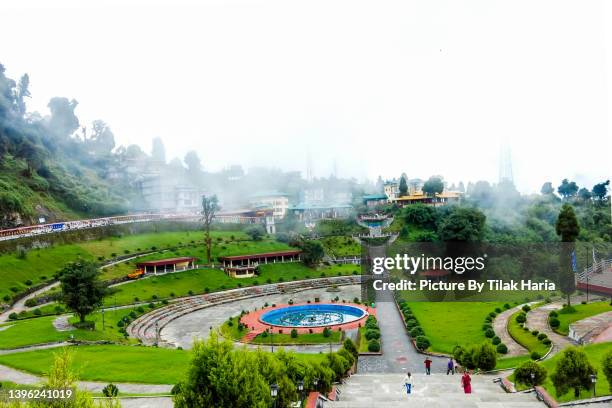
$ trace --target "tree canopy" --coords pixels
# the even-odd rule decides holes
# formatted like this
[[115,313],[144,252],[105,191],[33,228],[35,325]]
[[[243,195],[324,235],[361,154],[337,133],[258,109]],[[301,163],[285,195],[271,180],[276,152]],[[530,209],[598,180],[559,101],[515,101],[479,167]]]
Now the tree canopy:
[[86,316],[101,306],[106,290],[105,286],[99,279],[100,272],[95,264],[90,262],[83,260],[67,264],[59,273],[59,278],[61,285],[61,298],[63,303],[78,316],[81,322],[85,321]]

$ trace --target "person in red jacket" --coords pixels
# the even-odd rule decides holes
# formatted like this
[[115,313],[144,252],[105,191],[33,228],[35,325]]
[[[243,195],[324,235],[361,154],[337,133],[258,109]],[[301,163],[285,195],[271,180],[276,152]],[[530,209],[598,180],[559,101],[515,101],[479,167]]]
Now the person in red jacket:
[[464,390],[464,393],[468,394],[472,392],[471,387],[471,378],[468,372],[466,371],[465,371],[461,379],[461,384]]
[[431,374],[431,366],[432,360],[427,357],[426,358],[424,362],[427,376]]

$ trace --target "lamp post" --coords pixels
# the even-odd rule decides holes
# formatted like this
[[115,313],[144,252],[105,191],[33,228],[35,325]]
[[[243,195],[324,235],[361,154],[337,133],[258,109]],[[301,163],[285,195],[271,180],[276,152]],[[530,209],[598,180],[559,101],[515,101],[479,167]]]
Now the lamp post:
[[589,377],[591,377],[591,381],[593,386],[593,396],[595,399],[596,395],[596,388],[597,376],[594,374],[593,374]]
[[297,386],[300,396],[301,399],[303,400],[304,381],[303,380],[299,380],[301,381],[298,381]]
[[105,332],[105,311],[103,307],[101,311],[102,317],[103,332],[104,330]]
[[535,387],[535,373],[533,372],[530,373],[532,387],[536,388]]
[[271,396],[273,400],[273,404],[274,408],[276,408],[276,404],[279,387],[277,384],[272,384],[270,387]]
[[318,378],[314,378],[313,381],[313,386],[315,390],[316,391],[317,391],[318,383],[319,379]]
[[270,326],[270,336],[271,340],[270,341],[271,349],[271,353],[274,353],[274,349],[273,334],[273,328],[274,327]]

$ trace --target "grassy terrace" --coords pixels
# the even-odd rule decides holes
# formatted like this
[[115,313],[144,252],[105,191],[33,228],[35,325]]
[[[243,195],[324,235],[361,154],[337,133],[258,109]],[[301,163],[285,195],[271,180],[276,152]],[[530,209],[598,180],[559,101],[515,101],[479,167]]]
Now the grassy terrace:
[[556,331],[561,334],[568,335],[569,331],[569,325],[579,320],[599,314],[612,311],[612,306],[609,301],[605,300],[605,301],[596,302],[585,304],[574,305],[575,312],[568,313],[564,310],[559,310],[557,319],[558,318],[560,322],[560,326]]
[[319,240],[322,244],[324,248],[326,254],[332,257],[355,256],[361,256],[361,245],[352,238],[344,236],[331,236],[329,237],[324,237]]
[[284,264],[269,264],[260,266],[260,275],[252,278],[235,279],[228,276],[219,269],[202,269],[162,275],[138,280],[114,287],[113,292],[105,300],[106,306],[130,304],[134,302],[185,296],[196,294],[226,290],[241,287],[313,278],[346,275],[351,275],[360,271],[359,266],[349,265],[336,265],[315,269],[309,268],[300,263],[288,263]]
[[[74,368],[80,380],[166,384],[174,384],[183,378],[190,360],[190,352],[182,350],[157,348],[134,346],[107,345],[103,346],[80,346],[69,349],[74,353]],[[0,355],[0,363],[14,368],[23,370],[40,375],[46,374],[53,362],[53,356],[58,350],[47,349],[21,353],[5,355]],[[320,362],[325,358],[325,354],[295,354],[300,359]]]
[[512,338],[518,343],[527,349],[529,353],[536,352],[543,357],[548,351],[550,347],[544,344],[528,330],[524,330],[516,320],[516,317],[522,312],[518,311],[511,316],[508,322],[507,329]]
[[[121,341],[125,341],[118,331],[109,327],[103,332],[100,324],[95,331],[80,329],[75,329],[67,331],[57,331],[53,325],[54,316],[50,316],[2,324],[0,328],[7,327],[0,332],[0,349],[8,349],[21,347],[35,344],[66,341],[70,339],[72,334],[76,340],[91,341],[102,340]],[[106,312],[105,320],[114,326],[116,322],[127,312],[123,311],[120,313]],[[96,318],[95,315],[89,319]]]
[[[612,343],[600,343],[581,347],[587,355],[590,362],[596,369],[598,379],[596,385],[596,392],[598,396],[606,395],[610,395],[609,385],[601,367],[601,363],[606,353],[612,350]],[[554,387],[550,379],[550,375],[554,372],[557,363],[561,356],[561,352],[550,359],[544,360],[540,364],[548,370],[548,377],[543,385],[546,390],[560,403],[571,401],[578,399],[592,398],[592,391],[583,391],[579,397],[575,399],[573,390],[562,396],[557,395]],[[513,378],[511,375],[510,379],[512,382]]]
[[488,313],[498,307],[503,307],[503,303],[487,302],[411,302],[410,307],[413,313],[418,320],[426,335],[431,342],[430,350],[450,354],[457,345],[467,345],[481,343],[487,340],[482,329],[483,322]]
[[[43,283],[48,280],[68,262],[79,257],[90,260],[107,259],[128,253],[150,250],[153,246],[159,249],[191,244],[203,246],[201,232],[193,231],[181,231],[179,232],[163,232],[132,235],[85,242],[77,244],[58,245],[46,248],[29,250],[24,259],[19,259],[16,253],[0,255],[0,299],[9,298],[18,292],[25,290],[28,286]],[[212,236],[216,239],[229,240],[233,235],[235,239],[246,239],[245,235],[240,232],[215,231]],[[134,267],[132,266],[126,269],[118,268],[117,272],[113,267],[103,270],[103,278],[107,279],[123,275]]]

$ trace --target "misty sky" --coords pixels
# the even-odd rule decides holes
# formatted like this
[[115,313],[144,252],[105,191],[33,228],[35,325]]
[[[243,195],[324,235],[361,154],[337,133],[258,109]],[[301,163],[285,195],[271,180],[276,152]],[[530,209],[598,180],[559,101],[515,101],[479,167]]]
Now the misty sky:
[[276,166],[305,172],[308,153],[312,158],[315,175],[328,176],[335,160],[339,176],[391,178],[405,172],[412,178],[440,174],[451,182],[483,179],[497,181],[500,145],[511,146],[516,184],[522,192],[538,191],[543,181],[569,177],[588,185],[610,177],[610,86],[612,35],[612,5],[601,1],[430,1],[231,1],[92,1],[59,1],[3,0],[0,4],[0,60],[13,78],[29,72],[33,97],[28,107],[45,113],[49,97],[64,96],[79,100],[77,113],[83,124],[99,118],[109,123],[119,144],[137,143],[149,151],[152,136],[165,139],[169,159],[193,149],[199,152],[206,170],[218,170],[229,164]]

